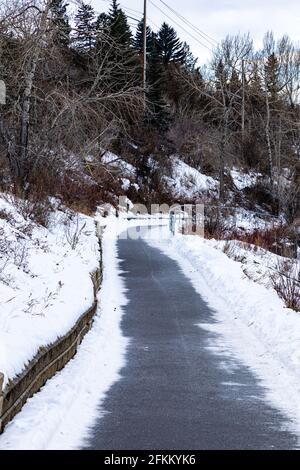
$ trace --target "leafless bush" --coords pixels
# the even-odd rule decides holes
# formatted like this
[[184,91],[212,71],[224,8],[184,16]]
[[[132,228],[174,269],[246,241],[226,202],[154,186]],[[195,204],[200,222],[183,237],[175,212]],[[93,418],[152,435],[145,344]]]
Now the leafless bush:
[[81,225],[80,224],[79,217],[77,214],[75,218],[75,224],[72,219],[69,219],[66,224],[65,229],[65,233],[66,239],[72,250],[75,250],[78,244],[81,235],[86,226],[86,222]]
[[7,242],[3,228],[0,228],[0,281],[2,281],[3,283],[4,277],[4,271],[6,267],[8,262],[8,258],[6,254],[7,252]]
[[231,259],[238,262],[243,262],[245,259],[245,257],[239,249],[238,245],[236,245],[232,242],[227,240],[224,245],[223,250],[224,253]]
[[27,270],[28,249],[27,244],[26,246],[26,241],[23,241],[21,244],[19,240],[14,246],[11,254],[13,263],[16,266],[20,269],[21,267],[23,270]]
[[42,226],[47,227],[49,222],[49,216],[53,209],[50,201],[48,198],[40,197],[39,192],[35,192],[26,197],[18,197],[12,194],[5,196],[9,201],[16,209],[19,214],[21,214],[25,221],[29,223],[28,228],[30,228],[31,223],[35,223]]
[[207,208],[205,215],[205,238],[211,239],[212,238],[219,240],[225,239],[230,229],[218,207]]
[[218,175],[218,143],[220,139],[218,131],[214,128],[203,123],[203,116],[192,114],[183,111],[177,115],[174,123],[171,125],[167,134],[167,138],[173,146],[173,150],[188,164],[197,169],[208,174]]
[[295,258],[297,247],[297,234],[293,228],[285,225],[277,225],[264,229],[256,229],[249,233],[245,232],[241,232],[237,230],[233,230],[228,237],[230,239],[238,240],[247,244],[257,246],[276,254],[284,257]]
[[272,284],[274,288],[278,294],[284,301],[286,306],[296,311],[300,311],[300,270],[298,261],[282,260],[284,261],[279,262],[275,273],[271,277]]

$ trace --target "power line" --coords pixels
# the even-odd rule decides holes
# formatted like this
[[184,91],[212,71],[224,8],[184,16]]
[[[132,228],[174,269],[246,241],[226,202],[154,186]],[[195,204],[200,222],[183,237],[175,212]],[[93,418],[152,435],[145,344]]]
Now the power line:
[[[165,16],[169,19],[191,37],[198,43],[203,47],[207,48],[212,53],[212,49],[205,44],[204,44],[196,37],[181,25],[175,20],[172,18],[159,7],[151,0],[149,0],[152,5],[156,8]],[[77,6],[81,6],[83,1],[79,0],[70,0],[70,4],[71,3]],[[135,21],[141,21],[136,18],[132,17],[131,17],[130,18]],[[110,0],[101,0],[106,3],[110,3]],[[97,11],[95,11],[96,14],[101,14]],[[128,9],[130,8],[124,7],[124,9]],[[151,19],[150,21],[154,24],[155,24]],[[156,24],[155,27],[159,28]]]
[[156,27],[158,29],[160,29],[160,25],[159,27],[151,18],[150,19],[148,15],[148,20],[151,24],[152,22],[152,25]]
[[217,41],[213,38],[207,34],[198,27],[194,25],[187,19],[182,15],[171,7],[164,1],[160,0],[161,3],[166,6],[169,10],[186,24],[194,30],[200,36],[214,47],[218,44],[218,41]]
[[127,15],[127,18],[131,18],[130,19],[135,21],[139,23],[140,21],[140,19],[135,18],[129,15]]
[[211,48],[205,44],[204,44],[197,38],[191,33],[187,30],[181,25],[172,18],[159,7],[151,0],[148,1],[156,8],[165,16],[169,19],[180,28],[184,31],[190,36],[203,47],[204,47],[210,51],[211,52],[213,52]]
[[[141,11],[134,9],[131,8],[123,5],[123,3],[120,3],[120,4],[122,7],[123,8],[131,11],[135,13],[137,13],[141,15],[143,15],[143,13]],[[111,0],[107,0],[109,1]]]

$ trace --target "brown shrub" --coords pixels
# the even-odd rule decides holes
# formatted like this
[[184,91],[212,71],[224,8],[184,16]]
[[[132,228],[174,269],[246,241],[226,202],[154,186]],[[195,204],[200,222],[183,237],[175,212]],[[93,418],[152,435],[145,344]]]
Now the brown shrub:
[[277,226],[264,230],[260,229],[256,229],[250,233],[243,233],[236,231],[230,234],[229,239],[234,239],[263,248],[278,255],[287,257],[294,258],[297,250],[297,241],[295,238],[295,233],[289,227],[285,226]]
[[257,206],[264,208],[272,213],[277,215],[279,207],[279,202],[277,198],[273,195],[269,187],[269,184],[265,181],[258,181],[256,184],[250,187],[246,187],[244,190],[245,195],[247,196],[249,209],[256,210]]
[[213,239],[222,240],[227,238],[229,232],[233,232],[232,231],[226,222],[224,216],[219,208],[215,207],[211,207],[206,209],[205,216],[205,221],[204,230],[205,238],[210,239],[215,238]]

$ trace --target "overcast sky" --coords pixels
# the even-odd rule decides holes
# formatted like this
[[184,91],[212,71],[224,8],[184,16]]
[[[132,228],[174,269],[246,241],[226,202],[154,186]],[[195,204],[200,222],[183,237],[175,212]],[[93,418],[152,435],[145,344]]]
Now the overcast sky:
[[[219,41],[229,34],[245,33],[250,32],[255,41],[255,45],[260,45],[264,33],[268,30],[273,30],[277,38],[286,33],[296,42],[300,44],[300,0],[179,0],[163,0],[167,4],[215,40]],[[179,24],[201,42],[211,47],[210,43],[206,42],[194,31],[177,17],[159,0],[148,0],[148,13],[150,26],[155,30],[164,20],[174,26],[181,39],[189,43],[193,52],[199,59],[199,63],[204,63],[208,58],[210,54],[209,50],[203,46],[177,25]],[[120,6],[124,8],[127,14],[139,19],[143,8],[143,0],[119,0]],[[109,6],[110,0],[89,0],[97,11],[106,11]],[[158,10],[153,4],[157,5],[165,14]],[[129,18],[130,23],[134,25],[135,21]]]

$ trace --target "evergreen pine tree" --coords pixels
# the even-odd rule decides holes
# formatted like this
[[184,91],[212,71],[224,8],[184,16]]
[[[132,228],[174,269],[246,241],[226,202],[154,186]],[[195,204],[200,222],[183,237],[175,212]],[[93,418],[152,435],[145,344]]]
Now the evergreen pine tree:
[[234,69],[233,68],[231,75],[229,83],[229,89],[232,94],[236,94],[240,91],[242,87],[242,83],[239,76],[237,71]]
[[52,22],[54,26],[53,35],[55,44],[61,47],[65,47],[69,46],[70,42],[70,36],[71,28],[69,23],[69,19],[67,15],[67,10],[68,4],[63,0],[53,0],[50,7],[50,11]]
[[107,14],[105,13],[101,13],[97,18],[96,22],[95,23],[95,35],[96,41],[95,45],[97,51],[98,50],[102,47],[102,41],[106,42],[109,36],[109,18]]
[[[135,37],[133,42],[133,46],[135,50],[139,53],[143,53],[143,44],[144,24],[144,19],[142,19],[138,24]],[[150,53],[152,46],[152,33],[151,28],[147,25],[146,32],[146,47],[147,53]]]
[[148,54],[147,73],[147,81],[148,91],[147,95],[149,103],[150,113],[148,117],[149,122],[161,130],[165,130],[167,129],[170,117],[169,109],[163,98],[163,94],[164,68],[161,61],[157,36],[155,33],[152,33],[151,38],[149,56]]
[[263,87],[261,74],[258,65],[256,61],[253,62],[253,68],[249,83],[249,88],[248,92],[249,100],[253,108],[253,113],[257,110],[261,112],[265,105],[265,93]]
[[153,102],[158,102],[160,99],[160,82],[162,73],[162,69],[160,61],[160,58],[158,50],[157,35],[154,33],[152,33],[151,36],[150,48],[147,65],[147,82],[149,86],[149,100]]
[[183,46],[178,37],[176,32],[173,27],[164,22],[161,27],[158,33],[157,40],[158,46],[158,50],[161,60],[163,64],[167,64],[172,61],[182,63],[184,62],[185,55]]
[[108,31],[109,23],[109,16],[105,13],[101,13],[97,18],[95,25],[95,28],[97,33],[106,32]]
[[125,14],[120,7],[116,0],[112,0],[112,3],[108,13],[99,16],[96,23],[97,36],[96,49],[100,60],[104,60],[111,69],[110,82],[110,92],[117,92],[125,88],[131,83],[131,86],[140,85],[141,79],[141,75],[138,71],[139,63],[138,58],[131,44],[132,37],[130,27]]
[[118,44],[125,46],[130,46],[132,38],[132,33],[125,14],[117,2],[117,0],[112,0],[112,4],[109,11],[108,15],[110,28],[110,34],[113,40]]
[[185,41],[182,46],[183,60],[183,62],[186,68],[190,71],[194,71],[197,60],[198,59],[194,57],[190,49],[190,47]]
[[95,44],[96,28],[95,18],[95,14],[94,10],[92,6],[88,4],[83,3],[79,8],[77,13],[75,17],[76,30],[75,39],[75,44],[78,49],[82,52],[86,52],[91,50]]
[[280,68],[278,60],[275,54],[273,53],[269,55],[267,62],[265,66],[265,84],[273,102],[277,101],[277,96],[279,92],[280,88],[280,79],[279,81]]

